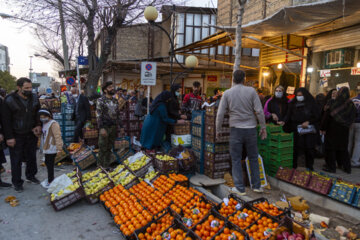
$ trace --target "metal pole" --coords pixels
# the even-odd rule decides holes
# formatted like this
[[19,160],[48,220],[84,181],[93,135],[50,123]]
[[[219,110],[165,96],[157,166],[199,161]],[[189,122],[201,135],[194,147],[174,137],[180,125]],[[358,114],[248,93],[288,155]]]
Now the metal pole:
[[66,36],[64,19],[63,12],[62,4],[62,0],[58,0],[58,4],[60,21],[61,33],[63,49],[64,61],[64,65],[65,71],[68,71],[69,69],[69,61],[68,52],[68,48],[66,40]]
[[147,114],[149,114],[149,110],[150,100],[150,87],[148,84],[147,89]]
[[79,59],[78,58],[80,57],[77,57],[76,61],[76,65],[77,73],[78,82],[79,96],[81,93],[81,85],[80,78],[79,63],[78,65]]
[[33,71],[32,66],[32,60],[33,56],[29,56],[30,60],[30,64],[29,75],[31,82],[32,80],[32,69]]

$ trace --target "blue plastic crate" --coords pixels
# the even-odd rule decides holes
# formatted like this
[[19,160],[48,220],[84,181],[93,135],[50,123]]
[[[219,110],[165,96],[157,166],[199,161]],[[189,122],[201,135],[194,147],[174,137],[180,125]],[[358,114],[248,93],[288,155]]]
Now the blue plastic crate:
[[328,195],[329,197],[350,205],[353,203],[353,200],[355,196],[357,189],[355,186],[349,186],[349,185],[342,182],[335,182],[332,187],[329,194]]
[[192,116],[191,123],[194,124],[200,125],[204,125],[205,113],[205,111],[201,110],[194,110],[196,111],[192,111]]
[[196,151],[201,151],[203,147],[203,139],[199,137],[193,136],[192,135],[191,142],[192,140],[191,144],[191,148]]
[[354,198],[353,203],[352,205],[358,208],[360,208],[360,187],[359,189],[358,187],[357,192]]
[[194,154],[196,158],[197,171],[202,174],[204,173],[204,155],[203,151],[197,151],[193,150]]

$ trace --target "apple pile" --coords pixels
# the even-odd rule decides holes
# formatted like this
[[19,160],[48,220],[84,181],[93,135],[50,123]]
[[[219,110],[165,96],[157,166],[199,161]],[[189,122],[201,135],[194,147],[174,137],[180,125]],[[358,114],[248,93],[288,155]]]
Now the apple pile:
[[299,233],[295,234],[297,233],[290,234],[290,233],[286,231],[282,233],[277,235],[276,240],[303,240],[305,239],[304,235],[303,235]]

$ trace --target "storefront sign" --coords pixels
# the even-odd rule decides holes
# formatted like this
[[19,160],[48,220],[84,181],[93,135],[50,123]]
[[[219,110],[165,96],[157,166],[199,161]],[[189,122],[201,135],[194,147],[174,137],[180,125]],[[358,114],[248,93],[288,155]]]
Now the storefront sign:
[[142,62],[141,65],[141,85],[154,86],[156,85],[156,62]]
[[350,89],[350,86],[348,82],[344,82],[346,83],[337,84],[336,87],[337,91],[338,90],[343,87],[346,87]]
[[352,68],[351,69],[351,75],[360,75],[360,68],[354,68],[356,67]]
[[208,75],[207,77],[207,81],[210,82],[217,82],[217,76],[215,75]]
[[331,70],[320,70],[320,77],[330,77],[331,75]]

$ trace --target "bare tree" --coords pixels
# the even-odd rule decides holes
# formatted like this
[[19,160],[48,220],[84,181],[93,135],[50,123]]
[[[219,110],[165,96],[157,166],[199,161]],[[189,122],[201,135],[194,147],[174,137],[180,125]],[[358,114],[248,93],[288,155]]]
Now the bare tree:
[[236,31],[236,39],[235,58],[233,71],[239,70],[240,68],[242,52],[242,24],[245,7],[245,5],[247,2],[247,0],[238,0],[239,8],[237,24]]
[[[86,91],[88,95],[95,94],[98,81],[101,76],[109,55],[113,43],[116,38],[117,32],[119,28],[139,22],[146,6],[158,6],[171,3],[171,0],[62,0],[62,7],[66,29],[71,28],[73,24],[82,24],[86,33],[86,41],[89,64],[88,78],[86,85]],[[18,16],[27,20],[48,26],[57,32],[60,27],[59,16],[59,0],[13,0],[18,6],[19,11]],[[100,50],[101,53],[97,56],[96,51],[96,35],[102,30],[104,30],[105,38]]]

